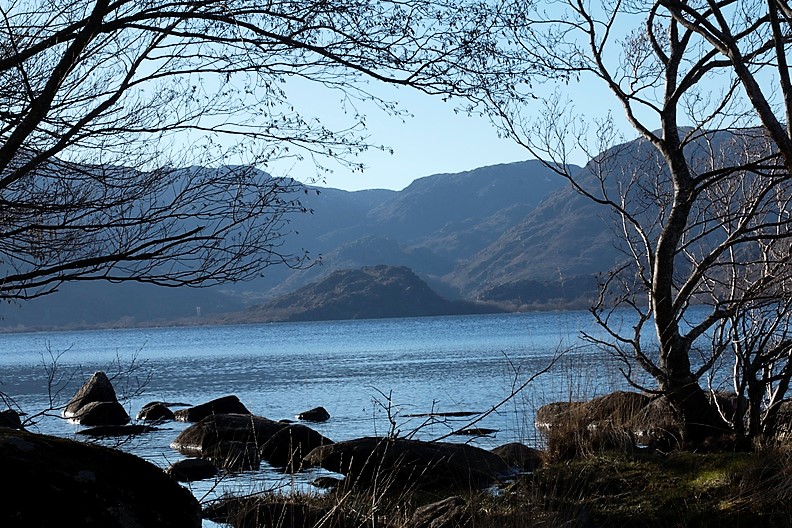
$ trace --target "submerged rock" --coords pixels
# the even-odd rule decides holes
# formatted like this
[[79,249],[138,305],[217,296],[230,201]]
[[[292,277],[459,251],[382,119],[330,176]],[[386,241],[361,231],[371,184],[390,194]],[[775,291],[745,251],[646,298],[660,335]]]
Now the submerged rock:
[[129,454],[100,446],[49,436],[8,429],[0,429],[0,465],[6,474],[14,478],[3,489],[3,526],[34,526],[98,528],[163,527],[174,528],[201,528],[200,506],[192,494],[151,463]]
[[297,419],[302,421],[319,422],[324,422],[330,419],[330,414],[325,408],[320,406],[303,412],[297,415]]
[[226,414],[252,414],[240,401],[236,395],[228,395],[190,408],[177,410],[174,414],[176,420],[184,422],[198,422],[211,415]]
[[143,406],[137,415],[137,420],[148,421],[166,421],[175,420],[175,413],[163,402],[150,402]]

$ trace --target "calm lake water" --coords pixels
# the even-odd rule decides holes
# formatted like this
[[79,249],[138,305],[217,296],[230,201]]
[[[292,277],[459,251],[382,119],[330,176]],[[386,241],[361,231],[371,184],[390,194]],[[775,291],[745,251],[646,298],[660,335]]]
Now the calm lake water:
[[[535,409],[550,401],[586,398],[625,386],[617,372],[608,366],[608,358],[579,340],[580,331],[597,332],[589,313],[567,312],[225,326],[10,334],[0,335],[0,389],[28,414],[65,403],[95,370],[104,370],[114,378],[116,391],[133,418],[144,403],[155,400],[195,404],[228,394],[236,394],[253,413],[273,419],[293,419],[298,412],[320,405],[329,411],[332,420],[314,427],[333,441],[389,433],[389,413],[403,436],[418,428],[425,420],[407,415],[434,412],[484,412],[498,404],[517,386],[548,365],[561,349],[567,352],[551,371],[538,377],[522,393],[474,426],[499,430],[492,436],[477,438],[455,436],[453,441],[465,441],[487,448],[517,440],[530,444],[538,443],[532,421]],[[182,457],[168,445],[187,424],[176,423],[120,446],[163,467]],[[263,464],[261,470],[225,478],[219,485],[205,482],[191,485],[196,495],[275,488],[288,480]],[[80,429],[52,413],[41,417],[30,430],[71,437]],[[415,436],[431,440],[465,425],[468,418],[421,428]],[[316,475],[300,477],[306,483]]]

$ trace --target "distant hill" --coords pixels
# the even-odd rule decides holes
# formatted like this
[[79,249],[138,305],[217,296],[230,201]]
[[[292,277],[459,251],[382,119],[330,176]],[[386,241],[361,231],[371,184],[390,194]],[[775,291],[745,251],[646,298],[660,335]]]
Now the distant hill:
[[494,306],[462,301],[448,301],[437,294],[408,268],[380,265],[352,270],[335,271],[318,282],[303,287],[298,290],[250,310],[249,319],[260,321],[281,321],[332,320],[473,314],[502,312]]
[[364,196],[331,189],[308,195],[305,202],[314,214],[294,218],[291,224],[297,234],[289,238],[287,249],[294,251],[308,249],[313,256],[322,255],[322,265],[306,270],[274,270],[261,280],[243,286],[248,292],[268,298],[287,293],[338,270],[383,264],[409,267],[446,297],[460,297],[472,289],[448,279],[454,270],[488,247],[510,229],[516,226],[551,194],[568,187],[568,183],[538,160],[520,162],[484,167],[456,174],[439,174],[420,178],[401,191],[366,191]]

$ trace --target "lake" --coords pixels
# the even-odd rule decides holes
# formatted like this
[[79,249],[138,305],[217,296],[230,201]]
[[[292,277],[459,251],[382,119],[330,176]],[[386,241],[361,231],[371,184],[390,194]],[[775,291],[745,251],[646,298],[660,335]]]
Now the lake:
[[[254,413],[276,420],[294,418],[299,412],[321,405],[331,413],[330,421],[312,426],[333,441],[397,432],[423,439],[435,439],[463,426],[472,418],[457,418],[426,426],[426,418],[408,416],[427,413],[484,412],[499,404],[530,377],[550,365],[560,351],[566,352],[550,371],[537,377],[523,391],[474,426],[498,430],[494,435],[482,437],[451,436],[452,441],[465,441],[487,448],[517,440],[534,446],[539,442],[533,425],[534,410],[547,402],[591,397],[626,386],[607,356],[580,341],[580,330],[597,333],[589,312],[562,312],[221,326],[0,334],[0,390],[30,415],[65,403],[95,370],[104,370],[111,376],[119,398],[133,418],[144,403],[154,400],[195,404],[233,393]],[[227,477],[220,483],[192,483],[192,488],[198,499],[228,491],[246,491],[296,485],[294,481],[262,465],[262,470]],[[182,457],[168,445],[187,424],[170,423],[158,431],[126,442],[120,447],[164,467]],[[54,411],[41,416],[29,430],[72,437],[80,427],[66,422]],[[314,473],[299,477],[296,484],[307,486]]]

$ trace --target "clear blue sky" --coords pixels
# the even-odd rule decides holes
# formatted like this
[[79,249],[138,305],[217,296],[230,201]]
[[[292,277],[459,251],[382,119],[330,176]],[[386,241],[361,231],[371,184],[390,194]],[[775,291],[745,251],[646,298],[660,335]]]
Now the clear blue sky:
[[[373,148],[356,158],[368,168],[362,173],[354,173],[342,166],[335,166],[333,173],[324,175],[324,181],[317,184],[347,190],[381,188],[401,190],[417,178],[439,173],[455,173],[493,164],[506,163],[531,159],[530,153],[510,139],[499,138],[495,129],[487,119],[454,112],[456,104],[409,89],[369,85],[368,89],[375,90],[385,98],[399,101],[402,109],[413,115],[404,119],[388,115],[372,105],[362,104],[357,108],[367,116],[367,126],[371,143],[385,145],[393,149],[393,155]],[[319,117],[327,125],[342,125],[349,122],[341,108],[340,95],[314,86],[298,86],[289,91],[289,101],[307,117]],[[568,85],[568,95],[574,102],[574,110],[592,117],[604,117],[614,106],[615,101],[605,87],[588,82]],[[297,165],[292,160],[267,168],[272,173],[279,176],[288,175],[302,181],[310,181],[316,174],[313,164],[307,161]],[[582,165],[588,160],[581,155],[571,161]],[[635,137],[622,120],[620,124],[628,136]],[[613,112],[617,118],[623,117],[621,112],[617,107]]]
[[[370,149],[354,159],[367,167],[363,173],[354,173],[346,168],[329,163],[334,172],[323,175],[324,181],[320,185],[349,190],[380,188],[401,190],[417,178],[433,174],[459,172],[483,166],[524,160],[530,158],[529,153],[509,139],[501,139],[487,119],[479,117],[471,117],[453,112],[456,104],[412,90],[368,86],[391,99],[398,101],[402,109],[413,116],[403,118],[390,115],[368,103],[357,106],[367,116],[367,131],[371,143],[392,148],[393,154],[376,149]],[[341,109],[339,94],[313,87],[300,87],[289,92],[290,102],[307,117],[320,117],[327,126],[348,124],[349,119]],[[310,161],[297,164],[292,160],[267,168],[274,174],[291,176],[306,182],[317,174]]]

